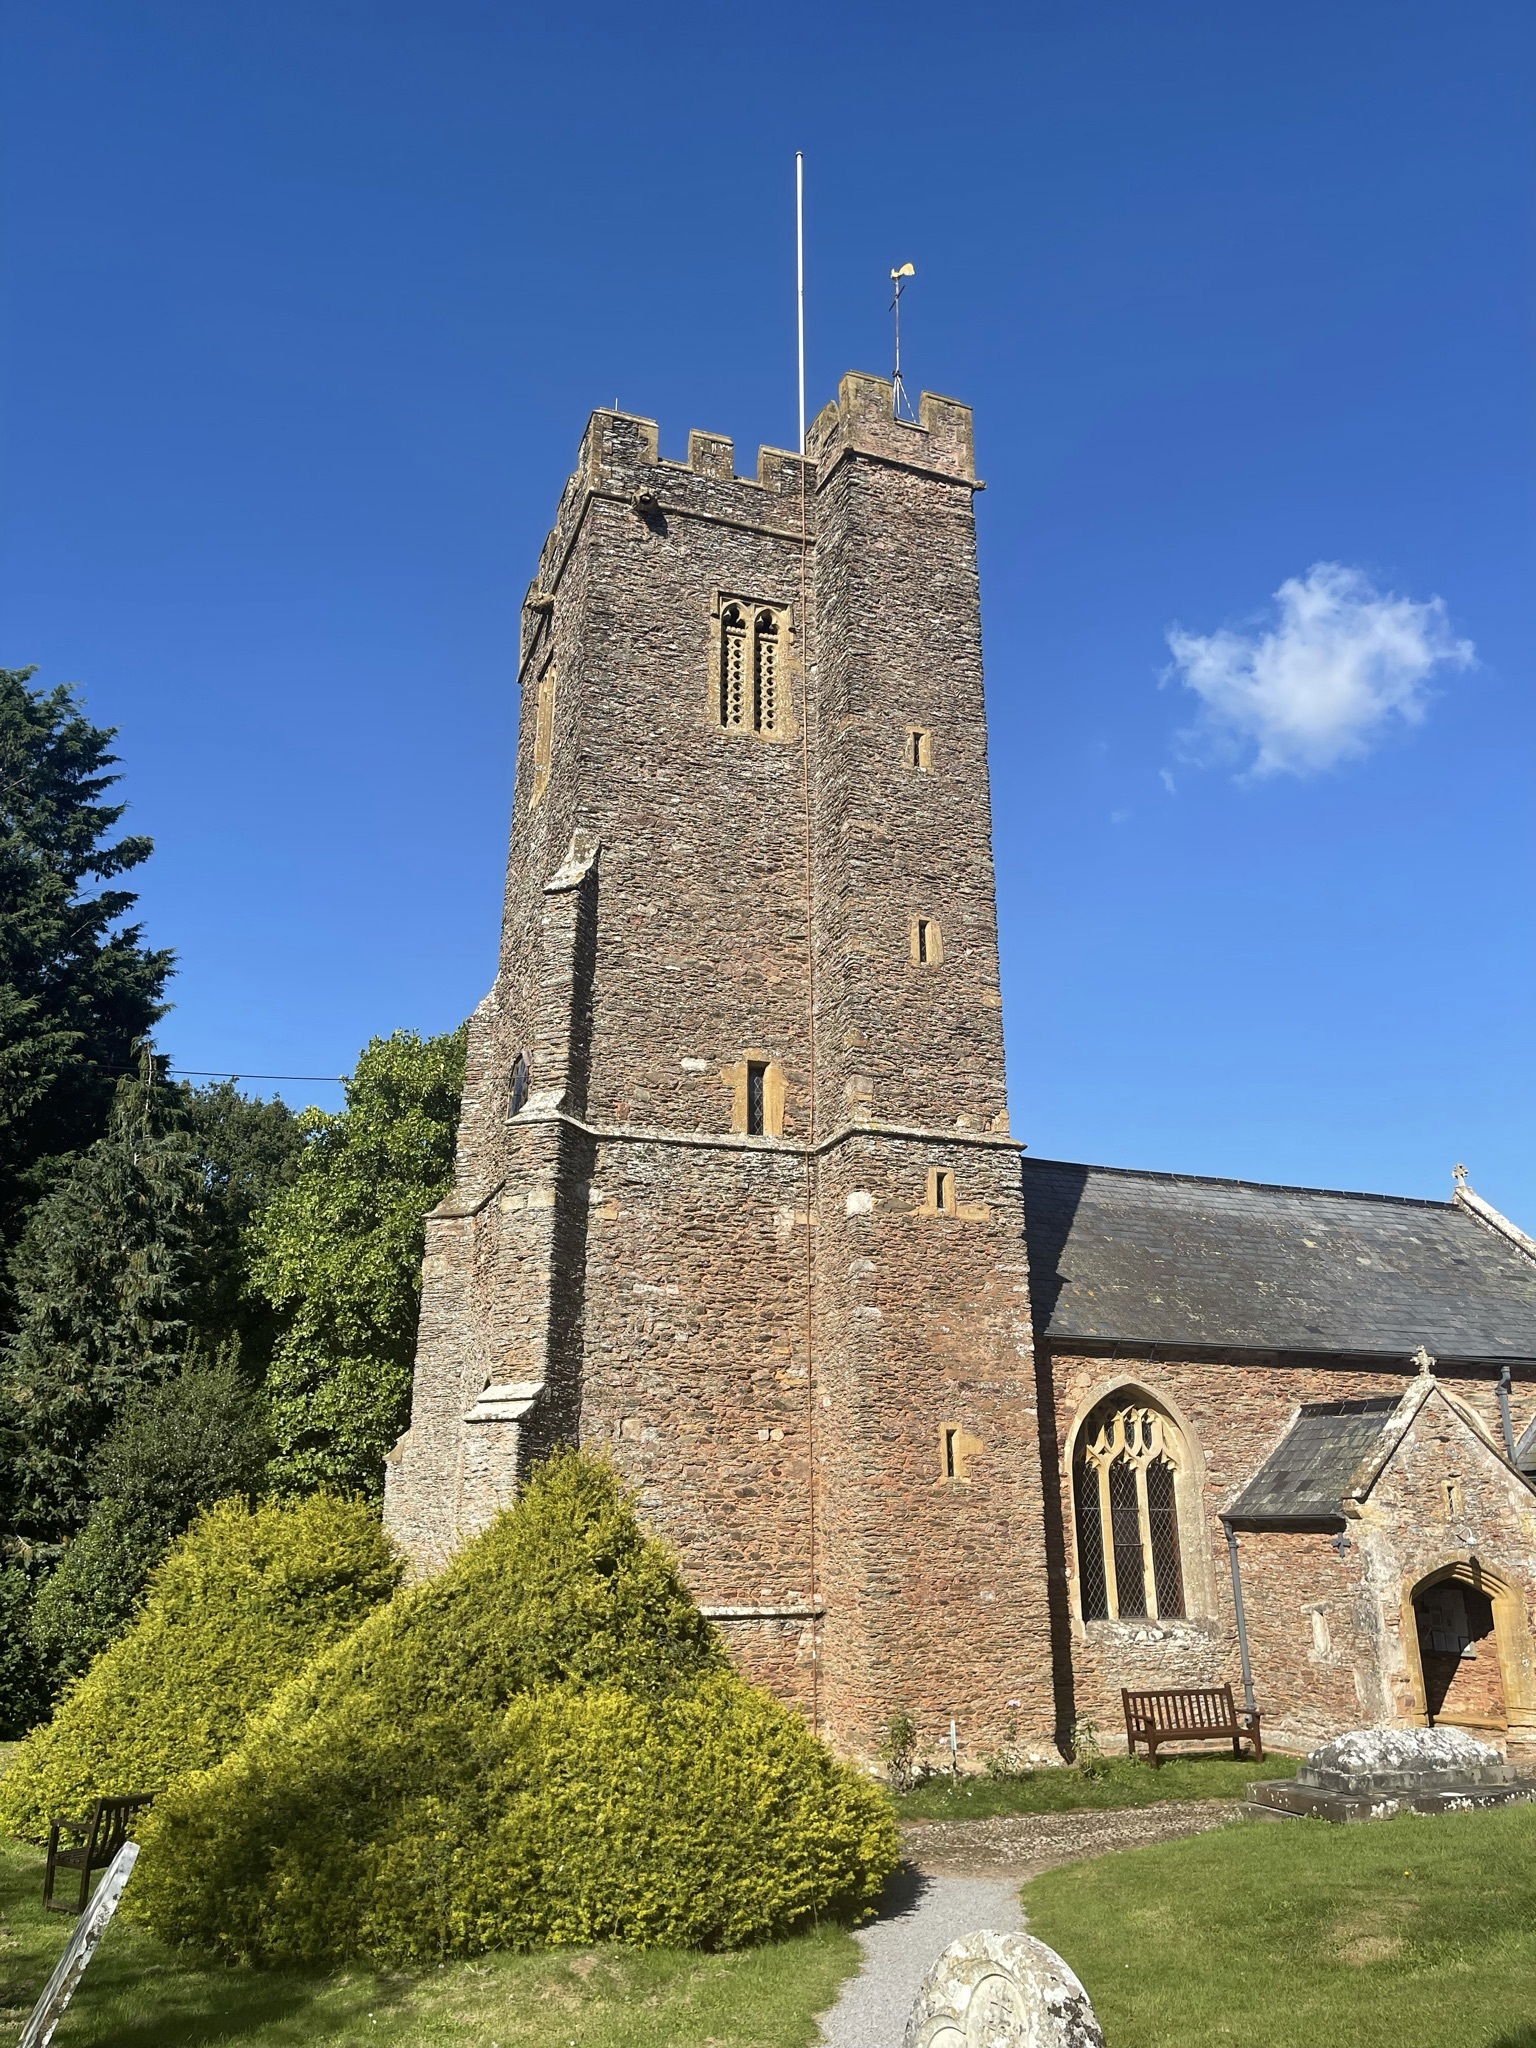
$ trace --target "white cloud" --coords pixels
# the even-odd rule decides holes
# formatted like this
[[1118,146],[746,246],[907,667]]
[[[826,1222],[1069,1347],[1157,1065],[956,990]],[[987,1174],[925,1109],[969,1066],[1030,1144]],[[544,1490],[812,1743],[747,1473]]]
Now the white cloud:
[[1174,660],[1164,680],[1179,680],[1201,699],[1201,717],[1183,737],[1193,752],[1238,757],[1249,775],[1312,774],[1365,754],[1394,724],[1415,725],[1423,720],[1430,700],[1430,677],[1442,664],[1463,669],[1474,662],[1473,642],[1452,636],[1442,598],[1421,602],[1378,591],[1362,571],[1324,561],[1283,583],[1275,595],[1277,622],[1246,633],[1223,629],[1206,636],[1171,627],[1166,635]]

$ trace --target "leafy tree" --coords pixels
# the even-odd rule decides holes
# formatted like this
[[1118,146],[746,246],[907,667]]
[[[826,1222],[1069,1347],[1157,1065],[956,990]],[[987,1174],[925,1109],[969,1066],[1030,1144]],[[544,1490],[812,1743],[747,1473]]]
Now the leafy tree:
[[0,1441],[9,1455],[5,1527],[31,1540],[50,1542],[81,1527],[90,1502],[90,1460],[133,1388],[169,1377],[187,1353],[194,1227],[203,1195],[203,1175],[174,1090],[166,1086],[147,1050],[136,1073],[118,1083],[107,1134],[73,1159],[51,1192],[32,1209],[10,1266],[18,1317],[0,1369]]
[[195,1358],[173,1379],[132,1394],[91,1468],[92,1507],[87,1522],[35,1596],[30,1625],[35,1646],[56,1684],[84,1671],[138,1610],[151,1572],[200,1511],[232,1496],[253,1500],[261,1489],[270,1448],[264,1399],[236,1366],[233,1340],[212,1361]]
[[23,1210],[46,1186],[51,1162],[91,1144],[104,1130],[117,1078],[131,1062],[134,1047],[164,1010],[162,992],[173,963],[171,952],[146,948],[140,926],[118,923],[138,899],[132,890],[91,886],[116,880],[148,859],[153,843],[141,834],[109,839],[126,806],[100,800],[119,778],[108,772],[118,758],[108,750],[116,730],[89,724],[68,686],[45,692],[28,687],[32,669],[0,670],[0,1177],[0,1254],[16,1240]]
[[241,1094],[232,1080],[199,1088],[181,1087],[182,1112],[199,1164],[203,1190],[194,1229],[188,1313],[190,1324],[205,1350],[214,1351],[234,1341],[242,1371],[253,1381],[265,1375],[281,1322],[269,1301],[251,1285],[249,1229],[266,1205],[294,1178],[304,1143],[299,1117],[280,1099],[255,1100]]
[[253,1227],[254,1281],[286,1321],[268,1377],[276,1455],[272,1478],[283,1488],[381,1491],[384,1456],[408,1419],[425,1217],[450,1184],[466,1039],[462,1029],[431,1039],[404,1032],[371,1041],[360,1056],[341,1113],[307,1110],[299,1119],[306,1143],[293,1183],[278,1193]]

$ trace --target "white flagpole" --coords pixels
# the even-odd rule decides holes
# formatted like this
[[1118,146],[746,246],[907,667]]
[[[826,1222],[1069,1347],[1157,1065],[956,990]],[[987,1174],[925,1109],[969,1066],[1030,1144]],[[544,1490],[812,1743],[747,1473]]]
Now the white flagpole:
[[796,172],[797,311],[799,452],[803,457],[806,447],[805,308],[804,231],[804,184],[803,153],[796,151]]

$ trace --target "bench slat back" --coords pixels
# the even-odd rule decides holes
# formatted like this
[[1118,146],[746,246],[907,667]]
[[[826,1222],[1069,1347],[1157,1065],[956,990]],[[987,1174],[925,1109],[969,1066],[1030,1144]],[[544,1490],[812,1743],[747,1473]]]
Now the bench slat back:
[[1150,1722],[1160,1731],[1194,1734],[1229,1732],[1237,1719],[1230,1684],[1217,1688],[1164,1689],[1128,1691],[1124,1695],[1126,1710],[1139,1721]]

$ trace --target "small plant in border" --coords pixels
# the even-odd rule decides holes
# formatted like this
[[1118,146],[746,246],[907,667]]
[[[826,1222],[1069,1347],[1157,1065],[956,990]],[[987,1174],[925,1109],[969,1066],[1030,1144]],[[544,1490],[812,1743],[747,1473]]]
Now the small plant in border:
[[1071,1736],[1072,1765],[1085,1780],[1097,1780],[1109,1774],[1109,1761],[1102,1748],[1096,1723],[1081,1716],[1074,1721]]
[[897,1710],[886,1723],[877,1752],[880,1761],[885,1765],[887,1781],[893,1791],[902,1792],[912,1789],[918,1778],[917,1757],[918,1729],[914,1718],[904,1710]]

